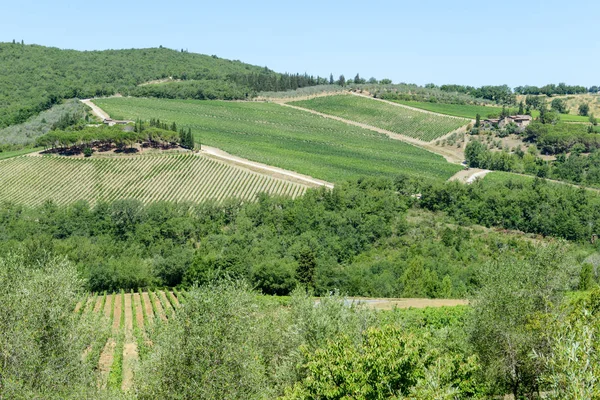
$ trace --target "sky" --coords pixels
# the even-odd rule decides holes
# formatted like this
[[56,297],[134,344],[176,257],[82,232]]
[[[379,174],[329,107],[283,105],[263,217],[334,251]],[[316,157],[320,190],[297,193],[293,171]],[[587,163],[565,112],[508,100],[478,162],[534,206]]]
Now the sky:
[[247,1],[240,0],[218,1],[128,1],[19,0],[4,3],[1,10],[0,41],[22,40],[26,43],[81,50],[164,47],[212,55],[268,67],[279,72],[305,73],[328,77],[330,73],[351,78],[358,73],[363,77],[390,78],[393,82],[480,85],[507,84],[512,87],[564,82],[571,85],[600,85],[598,70],[600,63],[600,0],[530,0],[494,2],[483,0],[312,1]]

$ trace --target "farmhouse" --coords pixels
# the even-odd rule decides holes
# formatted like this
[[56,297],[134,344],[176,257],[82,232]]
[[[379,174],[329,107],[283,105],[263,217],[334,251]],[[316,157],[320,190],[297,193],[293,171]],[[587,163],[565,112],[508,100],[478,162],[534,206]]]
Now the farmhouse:
[[109,126],[120,125],[125,125],[134,121],[115,120],[114,120],[110,118],[105,118],[103,121],[103,123],[109,125]]
[[482,121],[482,126],[487,127],[497,127],[501,129],[505,127],[512,122],[516,124],[518,128],[522,129],[529,125],[533,118],[529,115],[514,115],[512,116],[508,116],[504,118],[494,119],[487,119]]

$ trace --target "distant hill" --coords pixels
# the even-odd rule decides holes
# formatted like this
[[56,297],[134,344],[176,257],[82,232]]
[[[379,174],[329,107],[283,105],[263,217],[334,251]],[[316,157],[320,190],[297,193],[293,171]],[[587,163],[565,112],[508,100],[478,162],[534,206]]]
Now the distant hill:
[[[163,48],[93,51],[64,50],[36,45],[23,45],[19,43],[0,43],[0,128],[19,123],[65,99],[112,95],[118,92],[133,95],[175,98],[238,98],[252,96],[254,92],[261,90],[286,90],[316,84],[318,80],[304,75],[278,74],[266,68],[206,55],[190,53]],[[171,77],[179,82],[138,86],[143,83]]]

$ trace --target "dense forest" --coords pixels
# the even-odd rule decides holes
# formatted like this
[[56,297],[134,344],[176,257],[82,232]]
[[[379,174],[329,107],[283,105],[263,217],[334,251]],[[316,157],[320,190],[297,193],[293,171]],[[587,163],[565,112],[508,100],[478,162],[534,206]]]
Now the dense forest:
[[[260,90],[287,90],[326,82],[326,79],[294,74],[278,74],[266,68],[223,59],[213,56],[197,54],[163,48],[93,51],[64,50],[36,45],[26,45],[19,43],[0,43],[0,69],[4,72],[0,78],[0,128],[20,123],[60,102],[65,99],[112,95],[118,93],[137,95],[155,95],[168,98],[173,90],[186,98],[244,99]],[[183,81],[169,85],[156,84],[138,87],[142,83],[163,79]]]

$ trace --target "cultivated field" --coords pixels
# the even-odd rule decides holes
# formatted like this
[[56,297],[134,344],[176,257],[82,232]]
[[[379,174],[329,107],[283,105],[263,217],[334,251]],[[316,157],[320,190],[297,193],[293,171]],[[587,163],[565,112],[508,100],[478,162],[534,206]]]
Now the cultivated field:
[[[490,106],[450,104],[410,101],[393,100],[393,102],[433,112],[448,115],[475,119],[477,114],[480,114],[482,119],[488,118],[490,114],[498,117],[503,108],[495,106]],[[561,114],[560,117],[561,121],[568,122],[588,122],[589,118],[573,114],[577,111],[571,111],[571,114]],[[539,117],[539,111],[535,110],[532,110],[532,116],[535,118]],[[509,109],[511,114],[515,114],[518,112],[518,108],[513,107]],[[550,102],[551,98],[547,100]]]
[[75,311],[79,315],[89,315],[93,313],[96,318],[104,318],[107,325],[111,327],[110,332],[107,338],[100,338],[100,345],[89,349],[85,357],[93,357],[90,364],[98,366],[98,385],[102,388],[127,391],[132,388],[135,369],[140,356],[144,354],[144,350],[149,344],[147,340],[147,330],[159,321],[167,321],[175,317],[176,310],[184,300],[183,293],[176,291],[150,290],[146,292],[123,292],[115,294],[93,294],[80,302]]
[[350,120],[355,121],[428,142],[445,135],[469,123],[467,119],[461,119],[432,114],[397,106],[384,102],[360,96],[346,95],[335,95],[294,102],[290,104]]
[[449,164],[440,156],[398,140],[390,139],[387,135],[318,116],[303,111],[268,103],[148,99],[134,98],[110,98],[93,101],[114,118],[141,119],[158,118],[169,123],[175,121],[178,126],[191,127],[197,142],[219,148],[237,156],[297,172],[334,183],[365,176],[376,176],[393,177],[401,173],[439,180],[446,180],[459,170],[460,166]]
[[155,155],[90,159],[49,156],[36,157],[26,156],[8,159],[0,162],[0,201],[8,201],[32,206],[39,205],[49,199],[59,204],[66,204],[85,199],[92,205],[99,200],[111,200],[133,198],[146,203],[157,201],[190,201],[195,202],[211,200],[219,202],[227,198],[236,198],[246,200],[253,200],[257,194],[262,192],[293,197],[303,194],[307,190],[307,186],[257,173],[203,156],[188,154],[179,155]]

